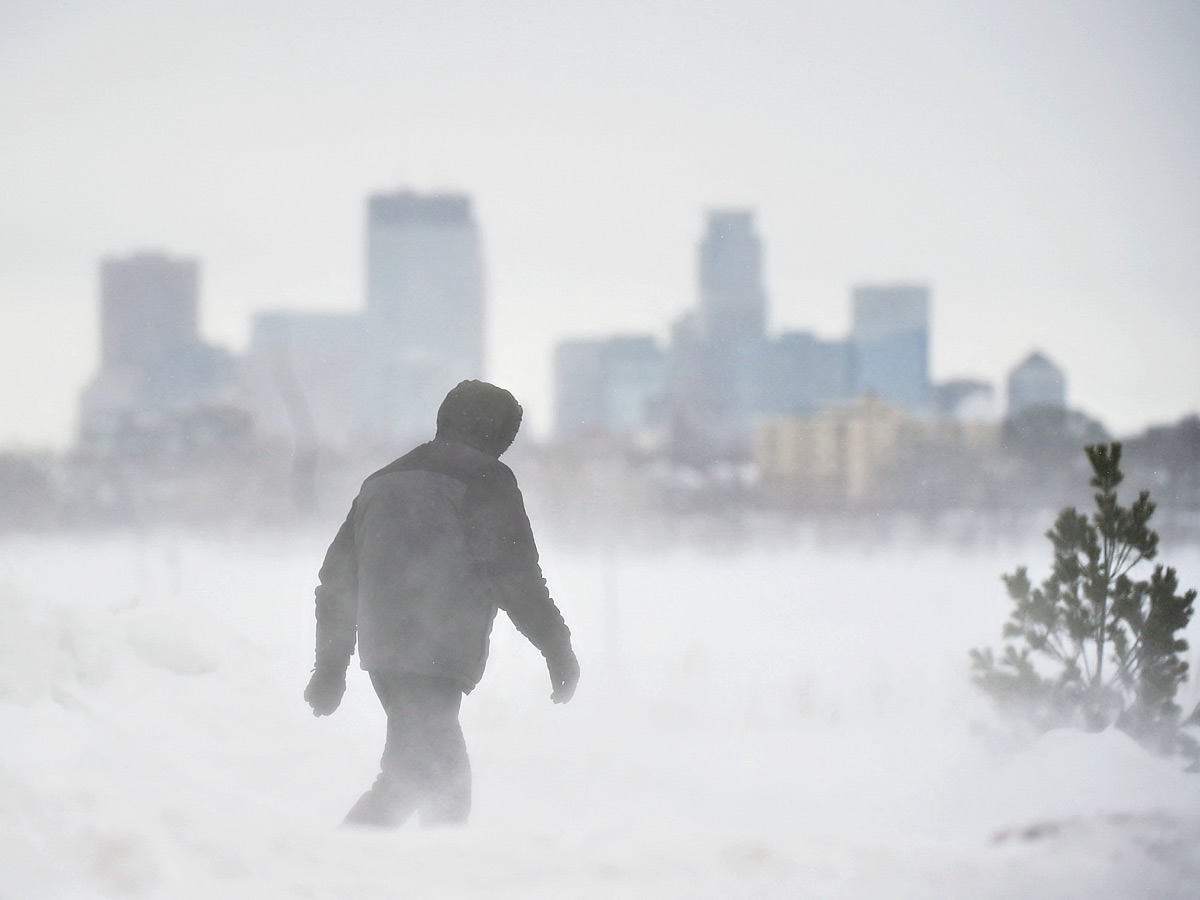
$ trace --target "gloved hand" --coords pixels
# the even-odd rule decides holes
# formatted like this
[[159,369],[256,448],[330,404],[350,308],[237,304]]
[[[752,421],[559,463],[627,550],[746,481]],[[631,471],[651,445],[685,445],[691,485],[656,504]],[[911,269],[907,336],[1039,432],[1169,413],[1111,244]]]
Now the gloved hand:
[[318,663],[304,692],[304,699],[312,708],[314,716],[330,715],[338,708],[346,688],[346,669]]
[[577,659],[572,649],[568,646],[547,656],[547,663],[553,690],[551,698],[554,703],[566,703],[572,698],[579,680],[580,670]]

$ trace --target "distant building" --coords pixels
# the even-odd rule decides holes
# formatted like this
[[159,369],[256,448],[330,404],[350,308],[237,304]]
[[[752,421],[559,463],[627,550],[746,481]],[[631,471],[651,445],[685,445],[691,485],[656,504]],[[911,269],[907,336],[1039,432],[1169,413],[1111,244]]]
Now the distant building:
[[120,259],[103,259],[100,266],[101,368],[106,371],[128,366],[146,369],[159,366],[180,352],[190,352],[198,343],[198,262],[193,259],[175,259],[159,253],[139,253]]
[[748,210],[722,210],[710,212],[706,232],[699,247],[698,265],[700,328],[703,338],[725,342],[743,340],[762,340],[765,334],[767,302],[762,275],[762,246],[754,229],[753,212]]
[[832,502],[862,503],[871,499],[882,475],[892,470],[900,461],[909,419],[903,410],[869,396],[804,417],[776,417],[763,420],[757,428],[754,459],[765,488],[778,496]]
[[603,339],[563,341],[556,347],[554,368],[555,386],[555,432],[559,439],[593,436],[632,438],[652,427],[663,395],[665,375],[665,357],[654,338],[649,336],[620,336]]
[[260,436],[288,439],[299,446],[346,448],[360,432],[358,399],[360,395],[361,361],[364,332],[362,316],[349,314],[305,313],[259,313],[253,321],[250,345],[242,364],[242,383],[246,401],[255,414],[255,427]]
[[746,210],[720,210],[709,213],[706,229],[697,249],[698,305],[676,323],[668,356],[668,405],[674,443],[687,444],[700,458],[743,454],[748,446],[752,418],[761,408],[767,354],[766,323],[767,301],[763,283],[761,242],[754,228],[753,212]]
[[888,500],[898,474],[902,480],[913,459],[939,449],[956,451],[974,456],[992,452],[1000,442],[1001,424],[996,421],[943,419],[911,416],[902,409],[868,394],[847,403],[833,405],[809,416],[775,416],[760,420],[756,433],[754,460],[767,496],[791,502],[848,504],[857,505]]
[[989,382],[976,379],[953,379],[931,387],[932,411],[940,417],[961,421],[997,421],[1000,417],[997,407],[994,388]]
[[760,409],[769,414],[808,414],[832,403],[848,400],[853,395],[854,376],[853,355],[848,342],[823,340],[807,332],[788,332],[769,344],[764,368]]
[[80,440],[87,446],[109,445],[118,433],[143,428],[209,400],[232,379],[234,362],[226,351],[202,341],[198,332],[199,266],[195,260],[173,258],[161,253],[145,253],[103,260],[100,266],[101,367],[81,397]]
[[366,331],[362,412],[366,429],[377,436],[405,441],[431,436],[438,406],[448,390],[461,380],[484,376],[484,300],[483,267],[479,233],[472,214],[470,198],[455,194],[420,195],[404,191],[370,196],[367,209]]
[[259,436],[293,439],[298,445],[343,448],[358,442],[408,443],[433,437],[438,407],[448,390],[462,380],[484,375],[484,295],[480,239],[468,196],[453,194],[424,195],[403,191],[369,196],[367,203],[365,312],[355,314],[269,312],[255,317],[250,348],[242,366],[242,394],[254,412]]
[[[853,292],[853,331],[846,340],[826,340],[807,332],[789,332],[773,338],[767,333],[768,303],[763,274],[763,250],[751,209],[711,210],[697,250],[697,304],[675,321],[666,351],[661,404],[656,407],[674,457],[701,466],[720,460],[746,460],[753,451],[756,423],[765,417],[807,417],[867,395],[908,415],[924,415],[944,399],[958,414],[968,414],[969,405],[982,406],[982,392],[973,386],[959,397],[956,387],[933,397],[929,379],[929,287],[905,284],[857,287]],[[559,436],[594,428],[620,433],[606,397],[605,350],[600,343],[575,341],[561,345],[555,357]]]
[[1008,393],[1007,415],[1010,419],[1026,409],[1038,407],[1066,408],[1066,377],[1062,370],[1040,352],[1033,352],[1009,374],[1007,385]]
[[855,393],[860,395],[869,393],[914,413],[924,411],[929,402],[929,290],[926,285],[857,286],[852,292],[853,320],[851,339],[855,354]]

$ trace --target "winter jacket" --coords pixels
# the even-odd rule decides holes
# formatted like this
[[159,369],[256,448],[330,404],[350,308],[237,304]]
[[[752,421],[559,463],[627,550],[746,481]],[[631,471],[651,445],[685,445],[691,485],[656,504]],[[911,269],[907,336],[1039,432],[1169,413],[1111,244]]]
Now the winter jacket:
[[367,478],[325,557],[316,594],[318,667],[346,669],[357,639],[362,669],[452,677],[468,692],[481,678],[487,658],[491,628],[497,609],[503,609],[521,632],[550,660],[569,651],[569,631],[548,592],[521,494],[512,471],[495,457],[459,441],[438,436]]

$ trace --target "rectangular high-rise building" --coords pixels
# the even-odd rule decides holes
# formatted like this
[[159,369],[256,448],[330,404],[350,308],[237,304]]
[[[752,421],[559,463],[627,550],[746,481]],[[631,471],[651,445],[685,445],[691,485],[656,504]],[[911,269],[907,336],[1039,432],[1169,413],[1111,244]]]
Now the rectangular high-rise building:
[[80,437],[83,444],[97,447],[110,445],[120,433],[152,427],[166,416],[183,413],[212,398],[233,376],[233,362],[227,351],[204,343],[198,332],[199,264],[195,259],[177,258],[158,252],[142,252],[119,258],[105,258],[100,265],[100,368],[81,396]]
[[699,248],[700,327],[704,338],[712,341],[762,340],[765,332],[767,303],[762,276],[762,246],[754,228],[753,212],[748,210],[723,210],[710,212],[706,233]]
[[158,253],[140,253],[123,258],[103,259],[100,268],[101,317],[101,354],[102,368],[109,371],[128,365],[137,367],[154,366],[198,344],[198,262],[192,259],[177,259]]
[[760,410],[774,414],[810,414],[832,403],[845,400],[852,396],[853,352],[848,341],[823,340],[808,332],[787,332],[768,345],[763,375]]
[[855,392],[860,395],[871,394],[914,413],[926,410],[929,400],[929,289],[926,285],[894,284],[856,287],[853,291],[853,319],[851,342],[854,350]]
[[661,402],[665,378],[665,356],[652,336],[633,335],[591,340],[569,340],[558,344],[555,355],[555,432],[561,440],[580,436],[631,437],[653,425],[656,403]]
[[743,446],[748,440],[750,419],[758,411],[765,360],[767,303],[762,271],[762,244],[755,229],[752,209],[722,209],[709,212],[704,236],[698,247],[698,305],[671,354],[672,403],[677,434],[688,433],[690,442],[717,456]]
[[402,441],[433,435],[437,407],[447,391],[461,380],[484,376],[484,285],[480,239],[468,196],[453,194],[422,195],[406,191],[370,196],[367,211],[365,393],[363,408],[366,431]]

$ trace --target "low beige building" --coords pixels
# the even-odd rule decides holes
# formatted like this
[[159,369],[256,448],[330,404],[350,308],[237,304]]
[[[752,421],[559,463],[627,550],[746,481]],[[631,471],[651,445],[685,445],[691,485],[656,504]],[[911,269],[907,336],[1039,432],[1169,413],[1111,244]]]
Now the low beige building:
[[766,493],[788,503],[801,498],[817,502],[846,502],[856,505],[879,499],[882,482],[903,464],[915,447],[950,444],[975,453],[987,452],[999,444],[999,423],[911,418],[904,411],[869,394],[848,404],[827,408],[809,416],[784,416],[761,420],[756,430],[754,456],[761,482]]

